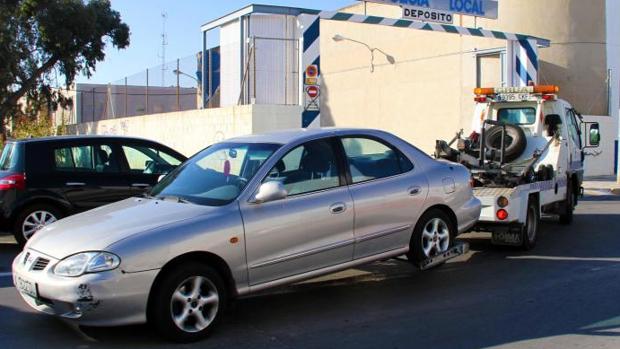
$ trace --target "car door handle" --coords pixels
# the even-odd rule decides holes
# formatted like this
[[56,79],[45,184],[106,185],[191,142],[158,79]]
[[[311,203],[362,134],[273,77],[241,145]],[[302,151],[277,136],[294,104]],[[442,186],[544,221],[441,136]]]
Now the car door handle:
[[421,193],[421,188],[419,186],[415,186],[408,189],[408,192],[410,196],[415,196]]
[[346,211],[347,207],[345,203],[337,203],[330,206],[330,212],[333,214],[340,214]]
[[132,184],[132,187],[137,188],[146,188],[151,187],[151,185],[143,183],[136,183]]
[[68,182],[67,181],[66,186],[73,187],[82,187],[86,186],[86,183],[80,182]]

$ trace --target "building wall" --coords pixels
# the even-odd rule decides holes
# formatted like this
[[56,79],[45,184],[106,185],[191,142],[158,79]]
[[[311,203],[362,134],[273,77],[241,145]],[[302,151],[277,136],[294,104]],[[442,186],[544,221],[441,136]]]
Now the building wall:
[[300,121],[301,107],[293,106],[247,105],[222,108],[195,110],[162,114],[148,115],[84,123],[68,126],[68,134],[89,135],[115,135],[147,138],[167,145],[189,157],[213,143],[237,136],[283,129],[300,128]]
[[241,88],[241,24],[240,20],[236,20],[221,27],[220,34],[221,73],[220,105],[223,107],[233,106],[238,104]]
[[[608,132],[611,134],[616,134],[620,140],[620,130],[618,125],[620,117],[620,22],[617,17],[620,12],[620,1],[616,0],[607,0],[607,47],[608,67],[611,73],[611,78],[610,85],[612,90],[610,104],[610,110],[615,123],[610,126],[614,128]],[[615,149],[616,158],[619,150]],[[616,172],[620,173],[620,169]]]
[[[469,131],[474,105],[472,90],[476,87],[476,51],[505,48],[505,41],[441,33],[341,22],[321,21],[321,40],[323,95],[322,125],[377,127],[391,131],[412,142],[429,152],[433,150],[436,139],[451,138],[459,128]],[[607,75],[605,0],[582,1],[578,0],[500,0],[499,5],[499,20],[489,20],[463,16],[456,16],[455,24],[465,26],[522,33],[546,38],[552,40],[552,47],[541,49],[541,83],[559,84],[561,88],[561,97],[568,100],[584,114],[607,115]],[[344,10],[348,12],[398,18],[402,15],[400,7],[368,3],[354,5]],[[331,38],[337,34],[361,41],[373,47],[380,48],[396,58],[396,65],[390,65],[384,57],[377,55],[375,73],[370,73],[370,53],[363,46],[348,42],[334,42]]]
[[170,87],[148,86],[148,109],[147,105],[147,86],[143,86],[95,84],[76,84],[76,91],[72,91],[70,98],[74,98],[74,107],[77,122],[89,122],[120,117],[172,112],[171,111],[197,109],[198,98],[199,94],[197,88],[184,88]]

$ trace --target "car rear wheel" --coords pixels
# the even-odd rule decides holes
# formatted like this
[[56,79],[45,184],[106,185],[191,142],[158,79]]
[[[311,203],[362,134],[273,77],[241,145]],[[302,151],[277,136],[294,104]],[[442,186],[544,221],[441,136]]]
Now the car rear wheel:
[[62,218],[63,216],[62,212],[55,207],[47,204],[34,204],[23,209],[16,218],[13,229],[13,233],[18,243],[22,246],[37,232],[44,227]]
[[429,258],[436,256],[449,250],[453,245],[453,238],[457,235],[451,219],[444,211],[437,209],[432,209],[424,214],[418,221],[414,230],[410,244],[410,250],[407,256],[410,261],[417,265]]
[[525,250],[530,250],[534,248],[537,242],[540,219],[540,213],[537,201],[530,198],[528,205],[526,222],[524,227],[523,234],[523,241],[522,248]]
[[572,189],[572,186],[569,181],[566,199],[564,204],[563,211],[560,215],[559,219],[561,224],[566,225],[570,225],[573,220],[575,205],[575,199],[576,195]]
[[223,280],[215,269],[203,264],[192,263],[183,265],[170,271],[155,287],[149,308],[149,322],[166,338],[172,341],[183,343],[193,342],[207,337],[218,322],[227,302],[227,295]]

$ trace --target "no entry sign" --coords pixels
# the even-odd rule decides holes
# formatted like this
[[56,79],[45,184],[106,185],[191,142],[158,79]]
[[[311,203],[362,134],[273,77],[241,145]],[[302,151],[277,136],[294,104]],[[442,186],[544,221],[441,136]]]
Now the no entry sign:
[[310,86],[306,86],[305,90],[306,94],[305,103],[305,111],[320,111],[320,87],[315,85]]
[[320,93],[320,90],[318,86],[309,86],[306,88],[306,92],[310,98],[314,99],[318,97]]

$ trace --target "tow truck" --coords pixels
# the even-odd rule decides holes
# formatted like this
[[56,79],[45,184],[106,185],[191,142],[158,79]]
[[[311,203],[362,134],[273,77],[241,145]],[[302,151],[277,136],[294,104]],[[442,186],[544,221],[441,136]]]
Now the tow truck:
[[478,88],[474,90],[476,103],[472,126],[473,131],[466,138],[462,129],[450,142],[438,140],[436,144],[435,157],[463,164],[471,170],[475,196],[481,200],[483,206],[479,223],[474,227],[474,231],[492,233],[492,244],[518,246],[528,250],[536,245],[541,215],[557,215],[561,224],[570,224],[573,219],[573,212],[583,191],[582,186],[586,149],[599,147],[600,135],[599,123],[584,122],[582,116],[566,101],[558,97],[559,86],[528,86],[521,87]]

